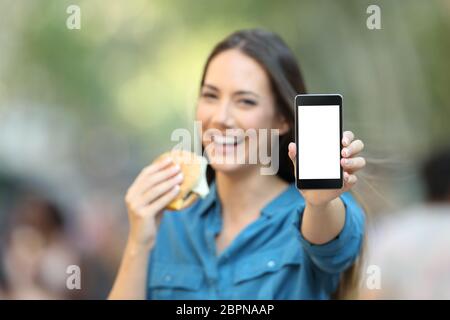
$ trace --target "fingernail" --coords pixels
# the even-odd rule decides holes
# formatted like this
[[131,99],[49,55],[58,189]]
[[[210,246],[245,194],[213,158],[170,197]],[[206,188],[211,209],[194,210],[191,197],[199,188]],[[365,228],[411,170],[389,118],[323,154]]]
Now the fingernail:
[[347,148],[344,148],[343,151],[344,156],[348,156],[349,154],[349,152]]
[[173,159],[171,157],[167,157],[164,161],[164,163],[169,164],[167,163],[171,163]]
[[174,193],[178,193],[180,189],[180,186],[179,185],[175,185],[173,189],[172,189]]
[[346,165],[351,165],[351,160],[350,159],[346,159],[344,160]]
[[348,141],[345,137],[343,140],[343,144],[346,145],[348,145]]
[[180,171],[181,168],[179,164],[175,164],[173,168],[174,173],[175,172]]
[[177,175],[175,179],[177,182],[181,182],[183,179],[184,178],[183,173],[181,173]]

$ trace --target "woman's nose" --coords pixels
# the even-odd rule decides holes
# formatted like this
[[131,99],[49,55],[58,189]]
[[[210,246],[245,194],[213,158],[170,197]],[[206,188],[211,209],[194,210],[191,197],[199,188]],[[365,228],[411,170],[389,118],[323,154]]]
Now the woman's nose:
[[231,126],[233,121],[232,116],[231,107],[231,102],[229,101],[223,101],[216,110],[213,117],[213,122],[214,122],[223,126],[228,127],[226,126]]

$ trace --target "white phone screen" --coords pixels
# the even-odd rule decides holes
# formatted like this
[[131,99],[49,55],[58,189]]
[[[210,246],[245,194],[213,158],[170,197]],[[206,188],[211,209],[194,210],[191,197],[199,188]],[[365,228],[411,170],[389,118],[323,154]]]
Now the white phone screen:
[[298,165],[299,179],[340,179],[340,114],[339,105],[301,105],[296,107],[298,108],[298,151]]

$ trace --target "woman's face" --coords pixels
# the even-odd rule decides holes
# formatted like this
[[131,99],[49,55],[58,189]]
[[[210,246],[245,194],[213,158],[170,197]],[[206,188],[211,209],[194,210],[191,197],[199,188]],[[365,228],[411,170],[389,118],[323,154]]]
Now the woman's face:
[[[264,130],[259,129],[266,129],[270,136],[270,129],[280,129],[279,134],[283,134],[288,129],[288,125],[277,114],[269,78],[264,69],[254,60],[237,49],[231,49],[220,53],[211,60],[206,72],[198,103],[196,119],[201,122],[203,133],[202,142],[212,167],[217,171],[229,172],[245,168],[246,164],[255,163],[252,159],[258,155],[260,150],[268,150],[267,139],[262,138]],[[256,138],[251,134],[244,134],[252,131],[256,133]]]

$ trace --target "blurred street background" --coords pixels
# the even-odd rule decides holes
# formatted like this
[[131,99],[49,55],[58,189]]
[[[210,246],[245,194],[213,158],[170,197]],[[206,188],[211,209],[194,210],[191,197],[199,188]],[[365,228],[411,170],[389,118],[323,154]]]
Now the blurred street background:
[[[159,0],[84,0],[0,0],[0,299],[49,298],[104,299],[111,287],[127,236],[128,227],[124,196],[127,189],[141,169],[157,156],[175,145],[170,135],[175,128],[185,128],[192,131],[201,72],[209,52],[218,41],[237,29],[260,27],[279,33],[298,56],[309,93],[341,93],[344,97],[344,128],[355,132],[364,142],[368,165],[355,191],[367,208],[370,225],[383,215],[423,201],[424,189],[418,174],[419,165],[430,153],[450,144],[450,1],[440,0],[379,1],[353,0],[289,0],[189,1]],[[66,290],[66,266],[79,264],[82,274],[82,290]],[[368,30],[366,7],[376,3],[381,9],[381,30]],[[74,4],[81,8],[81,30],[71,30],[66,27],[67,7]]]

